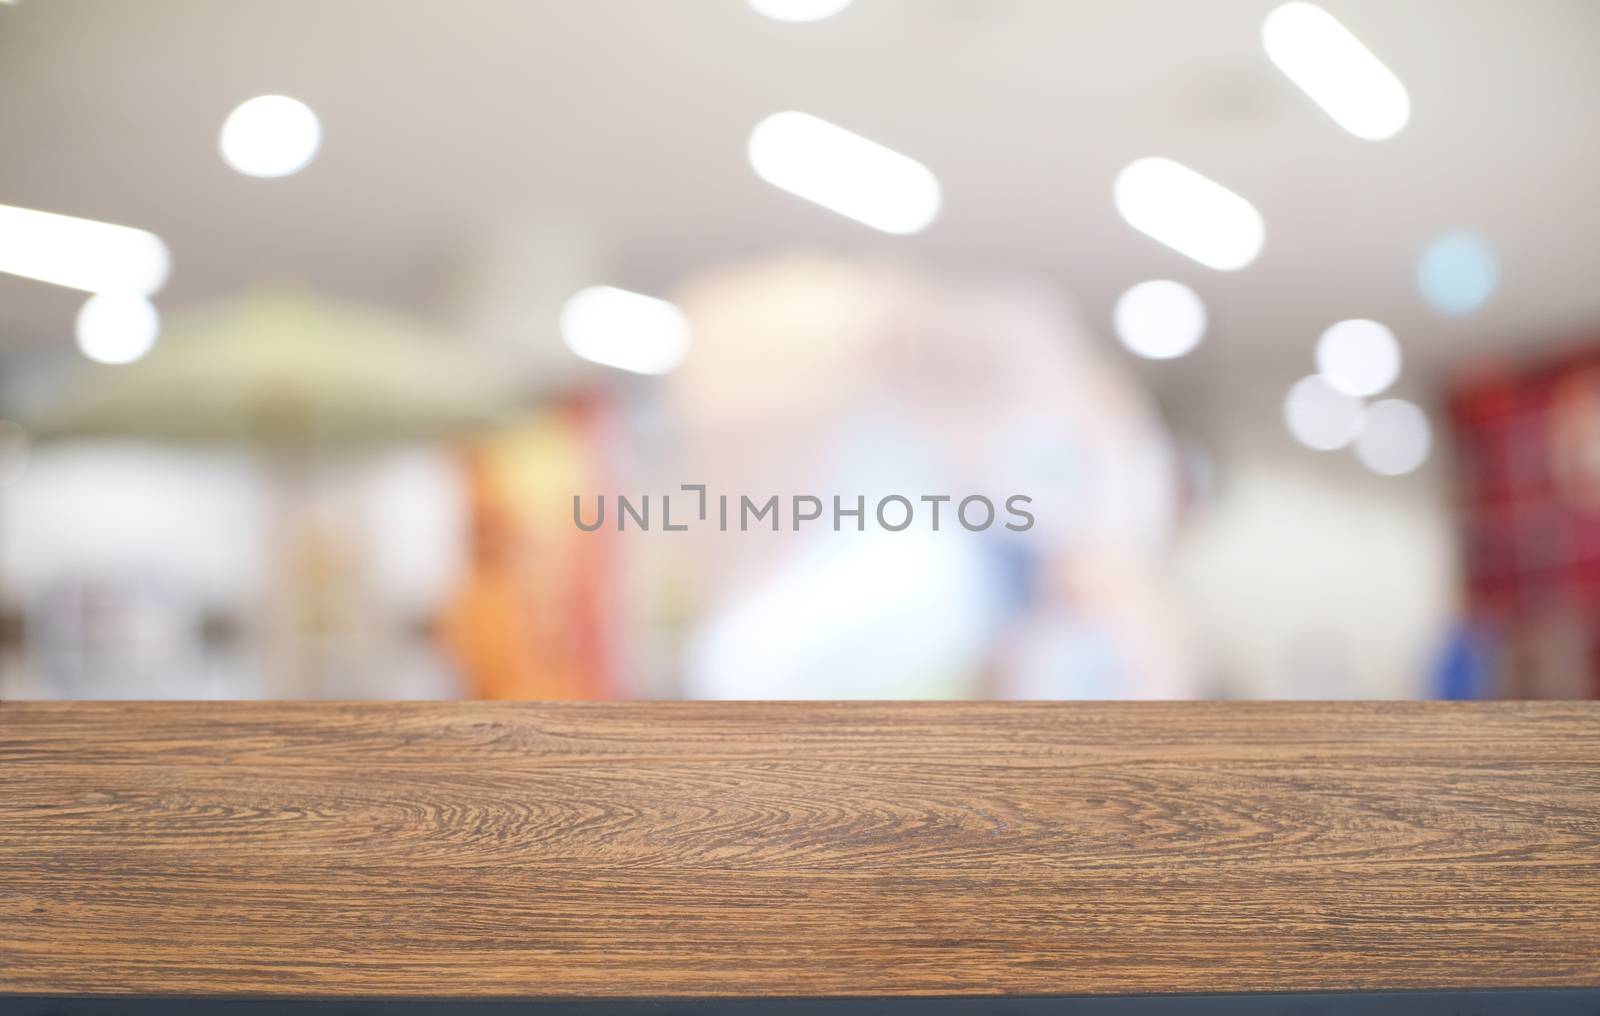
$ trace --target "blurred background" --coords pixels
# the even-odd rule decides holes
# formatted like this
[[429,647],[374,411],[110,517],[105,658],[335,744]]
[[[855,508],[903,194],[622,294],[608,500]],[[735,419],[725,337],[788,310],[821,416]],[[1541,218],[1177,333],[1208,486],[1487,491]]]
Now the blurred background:
[[[1321,6],[1265,0],[729,0],[548,2],[13,0],[0,9],[0,696],[16,698],[1594,697],[1600,688],[1600,8],[1590,0],[1329,0]],[[578,528],[572,504],[679,493],[683,483],[754,498],[954,495],[1031,496],[1031,530],[826,525],[753,531]]]

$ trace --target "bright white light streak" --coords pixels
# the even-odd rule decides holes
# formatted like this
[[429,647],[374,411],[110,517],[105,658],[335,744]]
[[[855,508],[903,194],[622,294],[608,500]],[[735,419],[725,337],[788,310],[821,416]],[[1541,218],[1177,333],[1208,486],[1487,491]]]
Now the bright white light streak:
[[131,294],[96,294],[86,301],[77,315],[75,332],[79,349],[88,358],[99,363],[120,365],[134,362],[144,357],[155,345],[159,332],[159,316],[155,307],[145,297]]
[[1319,373],[1331,387],[1346,395],[1361,397],[1371,396],[1390,386],[1400,375],[1402,358],[1399,344],[1391,330],[1379,322],[1363,319],[1352,319],[1339,322],[1329,327],[1319,338],[1315,355]]
[[942,203],[941,187],[932,172],[915,160],[819,118],[801,112],[789,111],[769,115],[754,127],[748,142],[748,155],[755,173],[768,183],[865,224],[892,234],[912,234],[926,228],[938,214]]
[[1355,136],[1370,140],[1382,140],[1400,133],[1410,117],[1410,99],[1401,81],[1343,25],[1329,13],[1316,5],[1296,0],[1273,9],[1262,25],[1262,43],[1270,60],[1336,122]]
[[0,271],[45,282],[94,293],[104,292],[148,295],[160,289],[169,274],[170,259],[167,247],[159,237],[143,230],[51,213],[0,205]]
[[1250,264],[1258,255],[1265,239],[1262,217],[1248,201],[1193,170],[1168,158],[1141,158],[1122,169],[1114,183],[1114,201],[1119,212],[1133,228],[1207,266],[1219,270],[1235,270]]
[[1152,280],[1134,285],[1120,297],[1114,309],[1113,322],[1118,337],[1132,353],[1150,359],[1168,359],[1182,356],[1195,348],[1203,337],[1207,321],[1204,304],[1194,291],[1181,283],[1169,280]]
[[560,331],[564,342],[577,356],[596,363],[636,373],[653,375],[666,373],[676,367],[687,354],[690,343],[690,327],[686,316],[671,302],[610,286],[594,286],[580,290],[567,299],[560,314]]
[[807,22],[821,20],[834,16],[850,6],[852,0],[748,0],[749,6],[757,12],[775,20],[790,22]]

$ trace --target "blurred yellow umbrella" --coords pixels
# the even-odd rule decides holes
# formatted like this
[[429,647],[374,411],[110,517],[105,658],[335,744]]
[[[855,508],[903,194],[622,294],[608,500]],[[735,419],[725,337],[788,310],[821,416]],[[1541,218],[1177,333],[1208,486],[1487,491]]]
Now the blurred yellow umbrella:
[[155,440],[244,443],[263,452],[274,505],[269,535],[273,576],[266,603],[266,667],[272,695],[300,697],[324,690],[317,676],[328,671],[317,648],[328,623],[324,605],[338,595],[310,509],[311,463],[318,451],[440,438],[490,427],[508,405],[508,391],[484,361],[400,316],[296,292],[255,295],[174,316],[150,356],[126,366],[81,366],[57,397],[30,421],[32,437],[134,437]]
[[151,355],[132,365],[86,367],[29,427],[35,437],[124,436],[177,440],[216,440],[315,445],[408,441],[448,435],[494,424],[508,392],[474,355],[398,315],[294,292],[249,296],[174,316]]

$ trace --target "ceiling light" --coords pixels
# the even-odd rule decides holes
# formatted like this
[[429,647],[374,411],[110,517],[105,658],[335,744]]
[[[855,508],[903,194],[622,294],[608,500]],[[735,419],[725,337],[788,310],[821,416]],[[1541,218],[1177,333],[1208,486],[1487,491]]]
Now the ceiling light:
[[1431,427],[1424,412],[1413,403],[1398,398],[1375,402],[1365,411],[1365,421],[1355,448],[1357,456],[1364,465],[1376,472],[1385,475],[1401,475],[1415,470],[1428,458],[1432,442]]
[[1130,351],[1142,357],[1153,359],[1167,359],[1182,356],[1196,347],[1203,337],[1207,322],[1204,304],[1193,290],[1178,282],[1167,280],[1152,280],[1132,286],[1118,299],[1114,312],[1114,327],[1119,338]]
[[1469,232],[1451,232],[1438,237],[1424,252],[1418,263],[1418,285],[1425,302],[1441,313],[1454,316],[1470,314],[1480,308],[1496,288],[1497,280],[1497,266],[1493,252],[1483,239]]
[[0,205],[0,271],[44,282],[92,292],[148,294],[159,290],[166,280],[171,265],[167,248],[159,237],[143,230],[51,213]]
[[75,331],[78,348],[88,358],[99,363],[120,365],[134,362],[142,358],[153,348],[159,333],[159,315],[150,301],[142,296],[127,294],[95,294],[85,302],[77,315]]
[[1342,127],[1361,138],[1377,141],[1394,136],[1407,124],[1410,113],[1409,97],[1400,80],[1333,16],[1318,6],[1297,0],[1278,7],[1267,16],[1262,28],[1262,42],[1271,61]]
[[255,177],[282,177],[298,172],[310,163],[320,147],[321,127],[316,114],[302,102],[282,95],[267,95],[248,100],[233,110],[226,119],[222,128],[219,145],[222,157],[230,167],[243,174]]
[[1290,434],[1301,444],[1317,450],[1331,450],[1343,447],[1356,438],[1363,425],[1363,408],[1360,400],[1336,391],[1317,374],[1302,379],[1292,386],[1284,402],[1284,419]]
[[1163,158],[1140,158],[1123,169],[1115,180],[1114,199],[1118,211],[1131,226],[1200,263],[1219,270],[1233,270],[1246,266],[1258,256],[1264,242],[1264,224],[1258,212],[1248,201],[1182,164]]
[[748,142],[748,155],[754,171],[766,182],[875,228],[895,234],[914,234],[932,223],[943,200],[938,181],[926,167],[908,157],[819,118],[791,110],[766,117],[753,129]]
[[748,0],[749,6],[757,12],[773,19],[790,22],[806,22],[820,20],[836,15],[849,6],[853,0]]
[[560,314],[560,331],[565,344],[577,355],[592,362],[641,374],[663,374],[675,368],[689,351],[690,329],[686,316],[671,302],[606,285],[581,289],[567,300]]
[[1393,332],[1381,323],[1362,318],[1337,322],[1322,334],[1316,348],[1316,362],[1320,374],[1331,387],[1346,395],[1358,397],[1371,396],[1385,389],[1398,378],[1401,367],[1401,351]]

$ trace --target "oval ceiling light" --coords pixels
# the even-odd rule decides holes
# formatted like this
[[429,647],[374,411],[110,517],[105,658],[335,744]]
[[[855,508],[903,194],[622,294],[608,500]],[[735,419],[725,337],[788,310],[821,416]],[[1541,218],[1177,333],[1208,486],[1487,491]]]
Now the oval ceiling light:
[[932,172],[915,160],[819,118],[801,112],[789,111],[766,116],[752,131],[747,145],[749,161],[758,176],[772,185],[862,223],[892,234],[912,234],[925,228],[936,218],[942,203],[941,187]]
[[1219,270],[1235,270],[1250,264],[1258,255],[1264,243],[1264,223],[1259,213],[1248,201],[1197,172],[1170,159],[1152,157],[1135,160],[1118,174],[1114,187],[1114,202],[1120,214],[1135,229],[1207,266]]
[[267,95],[248,100],[233,110],[225,120],[219,139],[219,148],[224,161],[232,168],[244,175],[266,178],[287,176],[302,170],[312,161],[320,147],[321,127],[316,114],[302,102],[282,95]]
[[851,5],[852,0],[746,0],[753,10],[772,19],[789,22],[806,22],[822,20],[836,15]]
[[155,345],[159,332],[159,315],[152,303],[143,296],[128,294],[95,294],[85,302],[78,313],[75,324],[75,336],[80,351],[89,359],[99,363],[117,365],[132,363],[144,357]]
[[171,267],[167,246],[158,236],[143,230],[35,210],[0,205],[0,272],[94,293],[106,292],[148,295],[162,288]]
[[1309,375],[1292,386],[1284,402],[1284,419],[1291,436],[1302,445],[1317,450],[1332,450],[1344,447],[1357,437],[1363,426],[1363,407],[1360,400],[1341,393],[1329,386],[1320,375]]
[[1388,387],[1398,378],[1401,368],[1401,351],[1393,332],[1381,323],[1364,319],[1354,319],[1339,322],[1327,329],[1319,338],[1315,355],[1319,373],[1330,386],[1345,395],[1363,397],[1374,395]]
[[1276,7],[1262,25],[1262,42],[1269,59],[1337,123],[1351,133],[1369,141],[1393,137],[1404,128],[1410,117],[1410,99],[1401,81],[1330,13],[1315,5],[1298,0]]
[[1135,285],[1122,294],[1115,306],[1113,320],[1115,331],[1125,347],[1138,356],[1151,359],[1168,359],[1181,356],[1193,350],[1203,338],[1207,322],[1204,304],[1193,290],[1178,282],[1167,280],[1152,280]]
[[1485,240],[1471,232],[1457,231],[1444,234],[1430,244],[1419,260],[1417,281],[1424,300],[1438,312],[1452,316],[1462,316],[1473,313],[1485,303],[1496,287],[1498,272],[1495,255]]
[[1413,403],[1398,399],[1377,401],[1365,410],[1365,421],[1355,449],[1358,458],[1368,468],[1382,475],[1401,475],[1417,469],[1428,458],[1432,442],[1431,428],[1425,413]]
[[632,372],[650,375],[665,374],[683,361],[690,344],[690,322],[678,307],[668,301],[609,286],[592,286],[575,292],[562,307],[559,324],[561,336],[570,350],[585,360]]

